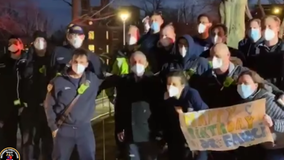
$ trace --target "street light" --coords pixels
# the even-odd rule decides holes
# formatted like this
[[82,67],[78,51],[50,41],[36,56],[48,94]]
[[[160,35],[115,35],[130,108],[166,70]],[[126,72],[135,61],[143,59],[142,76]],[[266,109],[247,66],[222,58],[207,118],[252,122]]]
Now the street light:
[[280,13],[280,9],[278,8],[274,8],[273,13],[275,14],[279,14]]
[[123,44],[125,47],[126,43],[126,36],[125,38],[126,34],[125,36],[126,32],[126,30],[125,32],[126,28],[125,25],[126,21],[129,17],[129,13],[128,12],[124,12],[120,14],[120,17],[123,23]]

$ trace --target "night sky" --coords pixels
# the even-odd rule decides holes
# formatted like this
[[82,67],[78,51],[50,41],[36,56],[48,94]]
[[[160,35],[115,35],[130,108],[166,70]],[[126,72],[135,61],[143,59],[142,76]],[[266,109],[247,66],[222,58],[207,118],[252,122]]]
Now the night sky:
[[[70,22],[71,18],[71,7],[69,6],[61,0],[34,0],[37,4],[38,2],[38,6],[45,11],[52,20],[53,22],[53,29],[57,29],[61,26],[64,26]],[[119,4],[130,5],[129,0],[115,0],[120,2],[119,3]],[[91,4],[94,6],[98,6],[100,4],[100,0],[91,0]],[[249,0],[249,4],[253,4],[257,2],[257,0]],[[166,5],[173,5],[170,3],[174,1],[170,0],[164,0],[168,2],[167,3]],[[177,5],[178,1],[182,2],[184,0],[175,0],[175,1]],[[263,3],[267,3],[267,0],[262,0]],[[132,4],[135,4],[134,0],[131,0]],[[140,0],[136,0],[139,3]],[[68,0],[70,1],[72,0]]]

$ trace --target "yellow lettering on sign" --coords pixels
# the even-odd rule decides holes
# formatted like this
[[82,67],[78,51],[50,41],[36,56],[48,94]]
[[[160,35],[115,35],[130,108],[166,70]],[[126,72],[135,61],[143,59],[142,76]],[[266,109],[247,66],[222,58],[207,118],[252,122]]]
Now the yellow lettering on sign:
[[195,114],[193,113],[189,114],[188,113],[185,117],[186,124],[190,125],[190,123],[192,127],[196,127]]
[[254,117],[250,116],[246,116],[245,119],[248,125],[248,129],[252,129],[253,127]]
[[227,130],[230,134],[231,133],[234,131],[235,127],[235,125],[233,121],[229,121],[227,124]]
[[241,118],[237,118],[236,123],[235,129],[237,130],[241,130],[246,128],[246,126],[243,122],[243,119]]

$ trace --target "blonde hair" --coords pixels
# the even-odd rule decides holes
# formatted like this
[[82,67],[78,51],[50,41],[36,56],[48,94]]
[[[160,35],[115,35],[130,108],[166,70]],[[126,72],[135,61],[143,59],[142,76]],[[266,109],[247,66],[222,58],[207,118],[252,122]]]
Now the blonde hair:
[[265,86],[265,80],[256,72],[252,70],[248,70],[243,72],[239,75],[239,78],[243,76],[244,75],[248,75],[252,78],[253,82],[257,83],[260,88],[266,89]]
[[273,19],[276,23],[277,21],[278,26],[279,24],[280,26],[281,22],[280,18],[274,15],[269,15],[263,18],[265,19],[262,20],[265,20],[269,18]]

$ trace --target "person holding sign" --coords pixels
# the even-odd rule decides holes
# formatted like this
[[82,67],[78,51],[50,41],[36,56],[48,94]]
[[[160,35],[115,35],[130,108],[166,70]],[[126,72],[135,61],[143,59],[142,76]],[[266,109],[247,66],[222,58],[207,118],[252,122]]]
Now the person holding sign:
[[[272,132],[277,133],[276,138],[274,144],[269,143],[262,145],[269,150],[265,151],[267,155],[266,159],[269,160],[275,160],[284,159],[283,151],[282,150],[278,150],[276,149],[278,148],[284,148],[284,142],[283,144],[284,139],[280,137],[279,133],[284,135],[284,111],[279,104],[275,101],[276,99],[274,94],[267,90],[267,86],[265,86],[264,81],[257,73],[250,71],[246,71],[241,74],[238,79],[238,85],[237,90],[241,97],[247,101],[251,101],[263,98],[267,99],[266,100],[266,114],[263,118],[266,125],[270,127]],[[260,153],[256,152],[256,156]],[[247,112],[250,112],[249,108]],[[270,150],[271,149],[275,149],[277,150],[273,150]],[[253,152],[249,152],[250,154]]]
[[179,114],[177,113],[182,113],[192,111],[196,111],[208,109],[208,106],[204,103],[199,94],[197,90],[190,88],[187,84],[187,80],[183,72],[184,71],[173,71],[168,74],[167,79],[167,91],[165,94],[165,100],[167,107],[167,117],[165,122],[166,126],[165,131],[166,140],[168,145],[169,153],[169,160],[184,160],[190,159],[194,156],[196,160],[207,160],[207,151],[202,151],[197,154],[197,156],[191,154],[190,150],[186,146],[186,141],[182,133],[179,122]]

